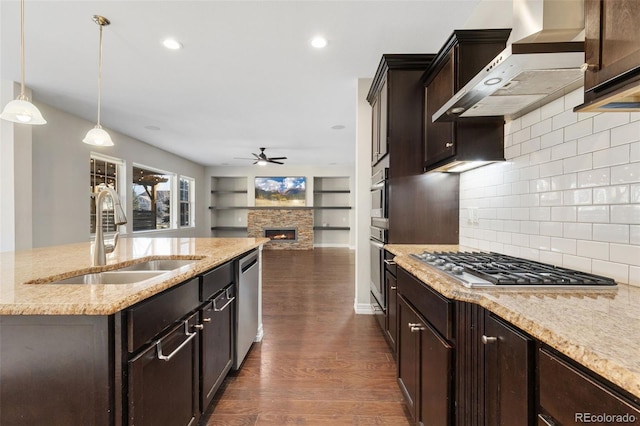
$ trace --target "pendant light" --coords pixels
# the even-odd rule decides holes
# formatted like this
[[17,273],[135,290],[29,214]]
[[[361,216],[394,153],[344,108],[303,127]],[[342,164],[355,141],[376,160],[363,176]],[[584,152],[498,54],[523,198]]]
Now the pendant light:
[[24,75],[24,0],[21,0],[21,40],[20,44],[21,64],[21,92],[17,99],[9,102],[5,107],[0,117],[5,120],[13,122],[34,125],[46,124],[46,121],[36,106],[31,103],[29,99],[25,94]]
[[113,146],[114,144],[109,135],[100,125],[101,99],[101,89],[102,67],[102,35],[103,27],[109,25],[110,21],[105,17],[98,15],[93,15],[93,21],[99,25],[100,34],[99,41],[99,59],[98,82],[98,107],[97,124],[93,129],[89,130],[83,141],[86,144],[98,146]]

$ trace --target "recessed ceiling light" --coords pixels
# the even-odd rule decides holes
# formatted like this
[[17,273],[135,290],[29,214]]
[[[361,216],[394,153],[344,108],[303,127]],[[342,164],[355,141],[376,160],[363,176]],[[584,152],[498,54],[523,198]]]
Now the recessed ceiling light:
[[335,125],[331,127],[331,129],[338,130],[346,129],[344,128],[347,126],[341,125]]
[[495,85],[501,82],[502,80],[502,78],[496,77],[488,79],[483,83],[486,85]]
[[320,49],[326,47],[328,43],[327,39],[321,36],[315,36],[311,41],[311,45],[315,48]]
[[182,48],[182,44],[178,41],[174,39],[170,38],[166,38],[168,39],[163,40],[162,44],[168,49],[173,50],[178,50]]

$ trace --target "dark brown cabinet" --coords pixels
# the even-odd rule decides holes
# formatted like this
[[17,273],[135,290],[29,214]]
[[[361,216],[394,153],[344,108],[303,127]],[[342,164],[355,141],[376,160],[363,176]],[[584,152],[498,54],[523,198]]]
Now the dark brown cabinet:
[[[589,423],[600,424],[627,424],[636,425],[640,424],[640,406],[637,401],[635,403],[594,375],[588,373],[577,367],[560,355],[547,348],[541,347],[538,352],[539,409],[538,420],[538,425],[569,425]],[[605,420],[596,416],[606,415],[613,416]]]
[[484,349],[484,366],[485,424],[495,426],[531,426],[535,424],[535,377],[534,373],[535,341],[501,319],[484,310],[484,334],[482,338]]
[[423,76],[424,88],[423,98],[424,124],[423,138],[424,144],[424,171],[445,170],[461,161],[497,161],[504,160],[504,122],[502,117],[484,117],[480,119],[466,119],[458,121],[432,121],[432,115],[505,47],[510,30],[455,30]]
[[384,259],[385,283],[387,299],[387,308],[385,326],[385,335],[394,355],[396,355],[397,327],[398,322],[397,319],[397,266],[393,260],[394,255],[386,250],[384,253]]
[[609,111],[629,108],[637,110],[640,105],[640,25],[640,3],[636,0],[585,0],[585,49],[584,104],[575,109],[581,111]]
[[386,156],[388,149],[387,120],[388,119],[387,112],[388,86],[385,78],[381,83],[378,91],[371,102],[372,110],[372,143],[371,150],[372,154],[371,163],[373,165],[377,164],[379,160]]
[[453,304],[427,288],[419,281],[402,269],[398,269],[397,281],[398,285],[397,310],[398,329],[397,340],[398,383],[405,397],[410,413],[417,424],[440,425],[444,426],[451,425],[453,421],[453,365],[454,347],[451,341]]

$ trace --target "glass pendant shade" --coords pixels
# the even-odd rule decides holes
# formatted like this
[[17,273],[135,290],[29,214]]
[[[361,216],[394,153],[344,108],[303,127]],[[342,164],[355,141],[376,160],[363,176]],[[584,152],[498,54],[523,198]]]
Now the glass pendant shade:
[[26,97],[21,96],[17,99],[9,102],[5,107],[0,117],[1,118],[8,121],[25,124],[38,125],[46,124],[46,121],[36,106],[30,102]]
[[83,140],[83,142],[90,145],[99,146],[113,146],[114,144],[109,135],[100,125],[96,125],[93,129],[89,130],[87,134]]

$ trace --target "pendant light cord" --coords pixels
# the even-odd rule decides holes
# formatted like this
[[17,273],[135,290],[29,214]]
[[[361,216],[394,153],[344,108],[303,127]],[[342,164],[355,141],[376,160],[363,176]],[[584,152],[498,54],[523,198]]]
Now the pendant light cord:
[[21,54],[21,90],[20,99],[26,99],[25,92],[25,83],[24,85],[25,78],[25,74],[24,70],[25,66],[24,44],[24,0],[21,0],[21,42],[20,46]]
[[97,123],[98,127],[101,127],[100,123],[101,111],[101,90],[102,68],[102,47],[103,25],[99,24],[100,29],[99,44],[99,61],[98,84],[98,108]]

